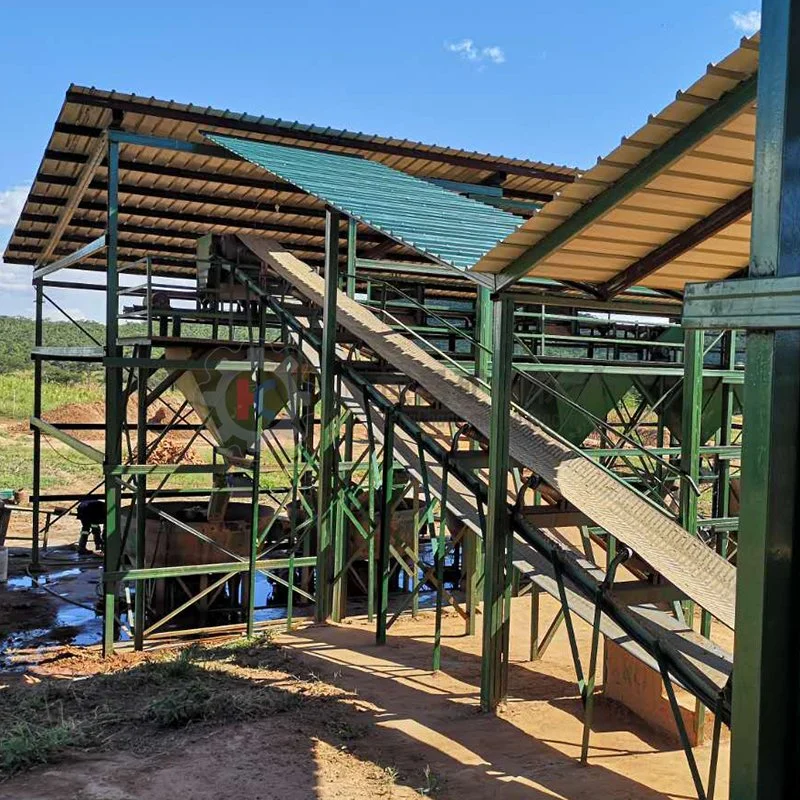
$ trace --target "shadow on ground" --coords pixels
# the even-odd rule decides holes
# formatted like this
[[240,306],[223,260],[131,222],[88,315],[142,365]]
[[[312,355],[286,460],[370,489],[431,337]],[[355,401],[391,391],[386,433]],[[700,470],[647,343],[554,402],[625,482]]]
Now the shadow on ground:
[[[442,672],[435,676],[430,671],[430,644],[417,638],[393,634],[385,647],[375,646],[373,632],[359,626],[315,626],[287,639],[287,644],[343,687],[356,687],[360,696],[382,706],[383,712],[374,719],[378,729],[371,737],[369,754],[383,763],[392,756],[401,773],[415,760],[423,760],[448,780],[441,797],[474,798],[494,797],[535,799],[549,797],[581,798],[586,797],[660,799],[685,795],[661,793],[638,780],[595,762],[677,750],[672,741],[649,730],[626,710],[613,703],[597,703],[594,730],[599,731],[636,731],[636,749],[593,743],[591,754],[595,763],[587,767],[578,763],[582,709],[576,684],[517,664],[510,667],[510,702],[499,716],[479,713],[480,657],[443,644]],[[566,712],[573,720],[543,736],[534,737],[525,728],[532,701],[547,704],[555,717]],[[356,651],[361,657],[357,663],[347,663]],[[685,763],[679,767],[689,775]],[[569,737],[560,736],[567,729]]]

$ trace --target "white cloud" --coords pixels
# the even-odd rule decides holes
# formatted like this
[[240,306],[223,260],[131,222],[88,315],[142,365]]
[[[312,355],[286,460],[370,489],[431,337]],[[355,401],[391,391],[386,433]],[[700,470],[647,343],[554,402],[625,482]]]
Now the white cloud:
[[[68,321],[67,317],[57,309],[52,306],[48,305],[47,309],[43,309],[43,317],[48,320],[61,322]],[[61,306],[75,321],[83,321],[92,319],[85,311],[77,307],[69,307]]]
[[485,47],[482,52],[485,56],[487,58],[494,63],[500,64],[505,62],[505,55],[503,50],[497,46],[492,46],[490,47]]
[[757,10],[752,10],[745,12],[734,12],[730,18],[735,28],[748,36],[755,34],[761,28],[761,12]]
[[4,292],[27,292],[31,291],[31,268],[28,266],[9,264],[5,263],[0,257],[0,289]]
[[445,49],[450,52],[455,53],[466,60],[478,63],[487,61],[496,64],[500,64],[504,63],[506,59],[503,49],[496,45],[482,47],[476,46],[472,39],[466,38],[456,43],[445,43]]
[[0,190],[0,226],[12,226],[16,224],[21,211],[30,188],[28,185],[17,185],[5,190]]

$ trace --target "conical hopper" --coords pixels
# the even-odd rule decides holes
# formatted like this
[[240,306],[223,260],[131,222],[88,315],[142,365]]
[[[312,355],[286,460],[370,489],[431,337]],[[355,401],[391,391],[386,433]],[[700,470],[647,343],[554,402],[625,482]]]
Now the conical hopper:
[[218,444],[220,453],[227,459],[244,459],[252,452],[256,436],[256,396],[260,396],[263,429],[269,427],[280,413],[295,396],[295,360],[270,348],[265,349],[261,387],[256,386],[255,377],[258,361],[257,348],[245,343],[241,345],[214,345],[169,347],[165,349],[165,360],[203,362],[205,367],[183,371],[175,383]]

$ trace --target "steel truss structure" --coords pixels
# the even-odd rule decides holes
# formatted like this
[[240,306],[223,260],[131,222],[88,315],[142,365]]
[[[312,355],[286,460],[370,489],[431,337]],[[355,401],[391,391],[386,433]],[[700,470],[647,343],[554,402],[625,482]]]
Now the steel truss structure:
[[[512,405],[547,420],[564,440],[679,521],[725,555],[735,557],[736,518],[730,509],[730,479],[739,462],[738,386],[735,334],[704,336],[661,322],[615,320],[595,306],[519,292],[497,297],[462,280],[451,291],[414,279],[413,269],[356,258],[356,225],[349,221],[344,269],[340,269],[340,214],[327,210],[323,306],[308,304],[282,276],[262,271],[256,279],[235,263],[226,264],[228,280],[239,288],[244,302],[200,304],[193,288],[160,286],[155,258],[122,265],[117,252],[116,170],[121,142],[163,147],[165,142],[108,132],[106,161],[109,165],[107,229],[96,245],[33,272],[37,299],[35,363],[33,560],[37,562],[41,509],[54,499],[41,491],[41,437],[54,436],[103,466],[107,518],[104,563],[104,649],[108,654],[130,632],[135,648],[176,629],[192,609],[208,608],[222,595],[234,606],[220,627],[252,634],[257,628],[257,574],[284,588],[287,626],[296,621],[299,602],[319,620],[340,620],[348,614],[348,589],[362,594],[379,643],[402,612],[417,613],[423,593],[434,592],[433,669],[440,669],[443,609],[452,605],[472,635],[482,616],[483,646],[481,704],[489,711],[506,697],[510,599],[513,593],[531,594],[531,659],[542,658],[561,624],[568,632],[585,713],[584,761],[588,753],[601,633],[621,628],[661,672],[700,796],[708,796],[690,749],[702,726],[702,713],[688,732],[673,686],[675,679],[715,713],[715,749],[721,724],[729,719],[729,698],[723,687],[691,668],[619,599],[616,573],[631,554],[587,515],[550,495],[534,474],[509,460],[507,419]],[[196,358],[172,359],[159,351],[180,344],[199,345],[196,326],[206,325],[208,346],[248,345],[250,356],[233,367],[261,382],[266,354],[291,352],[302,366],[301,402],[282,418],[293,434],[290,452],[273,429],[259,430],[251,454],[233,465],[220,451],[212,464],[148,464],[148,457],[166,436],[180,430],[186,436],[181,455],[208,435],[207,419],[190,419],[187,402],[172,407],[164,396],[182,373],[202,366]],[[145,563],[145,527],[149,513],[206,542],[206,534],[170,515],[168,500],[234,492],[214,477],[223,474],[249,486],[251,517],[246,552],[223,551],[219,562],[153,567]],[[476,384],[491,387],[492,421],[488,439],[337,322],[337,299],[343,291],[394,330]],[[107,260],[106,341],[76,352],[44,345],[42,311],[51,287],[87,288],[49,277],[103,249]],[[47,424],[41,417],[41,365],[51,359],[79,359],[103,364],[106,387],[105,452],[87,446],[67,424]],[[632,563],[640,602],[671,601],[677,624],[693,619],[692,603],[655,578],[645,563]],[[590,575],[544,531],[549,528],[578,525],[587,558],[599,547],[605,558]],[[168,612],[155,619],[148,602],[160,581],[182,594]],[[594,627],[588,666],[583,662],[574,637],[575,614]],[[548,590],[561,601],[561,611],[542,633],[538,598]],[[142,285],[121,289],[118,275],[131,268],[145,275]],[[214,484],[198,489],[173,485],[184,475],[203,475]],[[170,292],[189,307],[157,309],[152,298]],[[265,452],[283,480],[265,486]],[[169,406],[171,418],[149,422],[155,402]],[[401,514],[411,518],[410,535],[399,536],[393,522]],[[265,524],[258,513],[266,494],[276,510]],[[468,507],[469,524],[455,526],[449,512]],[[125,322],[144,324],[146,336],[126,337]],[[664,304],[639,302],[637,312],[664,313]],[[516,548],[525,545],[534,564],[521,569]],[[712,618],[703,611],[700,631],[708,637]],[[282,513],[289,523],[275,534]],[[135,420],[124,412],[134,403]],[[517,499],[509,506],[508,486]]]
[[[418,613],[423,595],[434,604],[432,669],[442,667],[442,617],[448,605],[462,617],[468,635],[482,629],[481,707],[490,712],[506,700],[512,595],[531,596],[530,659],[541,658],[562,626],[568,636],[584,712],[583,762],[588,756],[601,641],[628,641],[629,653],[660,674],[699,798],[713,798],[721,725],[731,723],[732,661],[710,642],[713,615],[647,562],[647,558],[592,519],[592,509],[576,507],[513,454],[512,419],[532,419],[576,459],[591,460],[616,482],[743,570],[739,588],[732,770],[734,797],[781,797],[792,762],[784,741],[797,738],[788,714],[773,713],[768,684],[778,681],[780,698],[796,698],[789,672],[796,665],[790,563],[775,553],[792,551],[796,509],[772,501],[796,490],[797,338],[784,328],[796,326],[789,234],[795,177],[796,112],[787,99],[797,77],[798,2],[765,2],[765,37],[774,48],[762,61],[759,91],[761,183],[729,213],[739,220],[751,201],[761,220],[754,233],[754,285],[728,297],[728,288],[688,291],[683,327],[677,323],[683,307],[668,293],[613,297],[629,285],[611,280],[605,293],[520,280],[535,259],[553,253],[565,230],[515,264],[500,292],[409,259],[393,262],[377,249],[359,259],[357,222],[332,206],[325,208],[317,300],[273,246],[238,242],[260,264],[257,271],[231,259],[223,267],[237,301],[201,302],[195,289],[160,287],[158,256],[126,264],[120,256],[119,189],[120,148],[184,149],[198,146],[124,131],[124,116],[106,131],[94,160],[107,163],[107,205],[103,235],[33,272],[36,300],[32,561],[37,564],[43,516],[50,502],[82,499],[41,491],[42,437],[54,437],[103,467],[107,519],[104,558],[104,649],[107,654],[129,633],[137,649],[166,632],[176,636],[190,610],[226,598],[228,616],[214,628],[252,634],[258,627],[258,575],[285,589],[285,624],[296,622],[299,604],[321,622],[366,612],[381,644],[402,612]],[[251,452],[235,461],[216,444],[213,464],[147,463],[157,444],[176,431],[184,434],[182,456],[209,432],[208,420],[189,416],[186,403],[170,408],[170,419],[153,422],[149,412],[184,372],[206,368],[209,362],[160,352],[179,345],[243,347],[248,356],[231,365],[260,385],[269,354],[293,355],[301,388],[296,405],[279,417],[293,444],[261,424],[261,393],[254,391],[256,434]],[[96,263],[102,252],[106,264],[106,341],[69,351],[43,342],[43,310],[50,288],[88,288],[50,277],[60,269]],[[42,366],[51,359],[101,363],[106,385],[105,450],[99,451],[79,438],[80,427],[42,419]],[[435,395],[352,324],[356,303],[370,325],[422,352],[491,399],[487,431]],[[245,550],[222,548],[190,523],[171,517],[166,500],[241,495],[244,485],[250,500]],[[219,561],[156,567],[146,565],[145,529],[149,514],[166,520],[225,555]],[[702,736],[706,709],[713,713],[711,774],[701,777],[691,747]],[[744,381],[748,386],[742,527],[751,535],[737,536]],[[156,619],[149,601],[160,581],[181,597]],[[593,628],[588,660],[577,647],[575,617]],[[554,620],[542,620],[539,601],[544,591],[561,603]],[[698,704],[690,726],[681,707],[679,691],[688,690]],[[146,277],[135,289],[120,287],[119,275],[129,268]],[[172,291],[185,307],[157,306],[154,295]],[[576,223],[583,231],[602,212],[587,205]],[[187,475],[207,476],[201,488],[172,485]],[[143,323],[147,335],[126,338],[125,322]],[[580,531],[575,541],[552,533],[563,527]],[[259,509],[266,497],[274,511],[265,523]],[[752,81],[733,100],[752,101]],[[747,371],[742,370],[743,330],[747,330]],[[777,311],[764,307],[763,296],[779,298]],[[777,147],[783,158],[772,164],[767,150]],[[644,258],[634,272],[658,268]],[[785,636],[772,635],[769,618]],[[272,468],[280,481],[264,480]]]

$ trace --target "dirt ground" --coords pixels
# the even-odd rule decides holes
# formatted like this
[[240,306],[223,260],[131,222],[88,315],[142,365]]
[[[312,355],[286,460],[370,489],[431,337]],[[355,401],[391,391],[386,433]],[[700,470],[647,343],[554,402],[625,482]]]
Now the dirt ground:
[[[247,669],[237,679],[280,684],[294,691],[313,683],[315,694],[330,698],[283,713],[215,726],[191,724],[169,733],[149,736],[146,748],[116,740],[110,750],[70,753],[64,761],[15,777],[0,786],[0,800],[59,798],[67,800],[155,800],[177,793],[188,800],[228,797],[293,800],[308,798],[432,797],[471,800],[486,798],[590,798],[653,800],[696,797],[683,753],[674,741],[654,731],[621,706],[601,699],[597,702],[588,767],[578,764],[583,714],[563,628],[542,661],[527,663],[529,602],[514,600],[509,703],[497,716],[479,713],[480,638],[463,636],[463,621],[452,612],[445,617],[442,671],[431,672],[432,614],[423,612],[416,620],[403,616],[390,630],[387,646],[375,646],[373,627],[361,618],[339,626],[313,626],[280,635],[276,640],[288,662],[279,668]],[[83,678],[99,668],[97,656],[78,658],[63,654],[30,669],[35,674]],[[727,797],[728,744],[722,741],[717,797]],[[702,775],[707,773],[710,750],[707,745],[695,750]],[[577,624],[581,650],[588,653],[589,627]],[[544,613],[555,611],[555,605],[543,597]],[[125,667],[125,655],[112,668]]]
[[[480,637],[464,637],[462,620],[452,612],[445,617],[441,672],[431,672],[433,616],[401,617],[390,631],[386,647],[374,645],[374,627],[359,617],[339,626],[311,626],[278,635],[280,661],[244,666],[225,662],[223,681],[234,681],[236,694],[266,687],[303,701],[289,704],[279,713],[263,712],[241,719],[234,709],[211,722],[201,719],[164,730],[140,719],[151,687],[131,696],[106,696],[110,689],[101,679],[104,673],[120,674],[141,665],[142,656],[129,654],[102,663],[96,651],[51,645],[54,625],[69,642],[80,627],[67,615],[42,593],[0,593],[0,631],[41,630],[43,639],[25,638],[25,645],[36,652],[23,671],[0,672],[0,691],[40,691],[43,683],[54,682],[75,688],[74,697],[90,698],[100,718],[111,706],[128,714],[117,730],[68,749],[63,758],[0,782],[0,800],[157,800],[177,794],[184,800],[210,800],[225,797],[259,800],[279,800],[437,797],[460,800],[537,798],[684,799],[696,796],[684,754],[678,745],[614,702],[597,699],[588,767],[578,764],[583,714],[563,625],[541,662],[528,663],[529,601],[514,600],[508,705],[494,716],[479,713]],[[53,528],[50,545],[76,541],[79,525],[73,517]],[[722,743],[716,797],[727,797],[728,740]],[[9,534],[30,538],[30,515],[13,513]],[[589,657],[589,628],[576,619],[576,629],[584,661]],[[61,582],[58,592],[86,591],[76,576]],[[710,747],[695,750],[701,774],[707,776]],[[180,679],[158,692],[177,693],[195,684]],[[75,474],[69,490],[82,492],[92,484]],[[555,614],[555,602],[541,598],[543,619]],[[730,647],[730,633],[715,625],[714,638]],[[28,436],[22,429],[8,432],[15,442]]]

